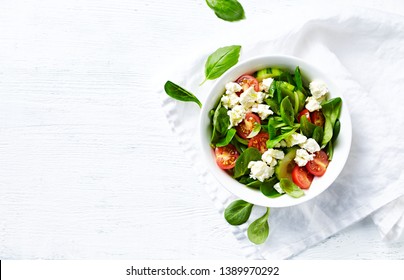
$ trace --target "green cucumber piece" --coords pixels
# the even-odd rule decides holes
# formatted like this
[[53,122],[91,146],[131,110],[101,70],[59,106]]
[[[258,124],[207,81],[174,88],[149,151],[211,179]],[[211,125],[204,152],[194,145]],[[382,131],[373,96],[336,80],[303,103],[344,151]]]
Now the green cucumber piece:
[[254,75],[259,82],[260,82],[264,79],[269,78],[279,77],[283,72],[281,69],[277,68],[265,68],[267,69],[262,69],[254,73]]
[[293,181],[291,175],[292,171],[295,166],[294,157],[295,159],[297,148],[292,148],[290,149],[289,149],[285,156],[282,160],[278,161],[278,165],[275,168],[275,174],[279,181],[280,180],[284,178],[291,180],[292,181]]

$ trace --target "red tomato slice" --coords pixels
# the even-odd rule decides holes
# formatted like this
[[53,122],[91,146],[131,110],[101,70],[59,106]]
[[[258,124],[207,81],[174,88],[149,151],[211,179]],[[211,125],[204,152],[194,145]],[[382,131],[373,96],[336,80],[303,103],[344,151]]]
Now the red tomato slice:
[[247,113],[244,120],[239,124],[236,127],[237,134],[244,139],[247,139],[248,136],[252,131],[254,127],[254,124],[257,123],[261,124],[260,118],[256,115],[250,112],[248,113]]
[[297,117],[298,122],[300,123],[301,116],[304,116],[302,115],[306,116],[306,117],[310,123],[311,121],[310,114],[309,110],[305,109],[303,109],[299,114]]
[[259,90],[259,83],[253,76],[249,75],[243,75],[237,79],[236,82],[237,83],[242,86],[243,90],[244,91],[251,87],[252,86],[254,86],[254,89],[257,93]]
[[268,150],[266,143],[269,138],[269,134],[264,132],[262,132],[255,136],[256,137],[251,138],[248,144],[248,147],[252,147],[256,148],[262,153],[263,153]]
[[313,174],[309,173],[305,167],[299,167],[297,164],[292,171],[292,179],[294,183],[302,189],[309,189],[310,186],[313,180],[314,176]]
[[325,122],[325,118],[322,112],[320,111],[315,111],[310,114],[311,115],[312,123],[313,123],[318,126],[323,127]]
[[232,144],[228,144],[227,146],[221,147],[216,147],[215,149],[216,161],[218,165],[221,169],[225,169],[225,170],[233,168],[239,155],[236,149]]
[[321,151],[315,153],[315,156],[313,160],[308,162],[306,166],[307,170],[312,174],[316,176],[323,176],[326,171],[329,162],[327,154],[323,150],[319,150]]

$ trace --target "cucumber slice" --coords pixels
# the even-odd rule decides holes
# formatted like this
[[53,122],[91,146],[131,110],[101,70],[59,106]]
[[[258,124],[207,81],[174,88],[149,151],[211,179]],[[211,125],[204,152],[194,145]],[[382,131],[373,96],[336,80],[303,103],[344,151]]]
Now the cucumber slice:
[[277,68],[265,68],[267,69],[262,69],[254,73],[254,75],[259,82],[260,82],[264,79],[269,78],[279,77],[283,72],[281,69]]
[[297,147],[289,149],[284,158],[277,163],[279,164],[275,167],[275,171],[276,177],[280,180],[286,178],[292,181],[292,177],[291,174],[293,169],[295,165],[294,159],[296,155]]

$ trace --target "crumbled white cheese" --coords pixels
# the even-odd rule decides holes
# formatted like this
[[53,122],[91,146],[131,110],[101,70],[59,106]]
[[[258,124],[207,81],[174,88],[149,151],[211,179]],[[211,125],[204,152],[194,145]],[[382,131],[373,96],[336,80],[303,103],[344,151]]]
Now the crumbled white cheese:
[[296,133],[294,133],[285,139],[285,140],[287,147],[291,147],[295,145],[298,145],[304,143],[307,139],[307,137],[302,134],[298,133],[294,132]]
[[312,95],[315,99],[318,99],[324,96],[328,91],[327,85],[322,81],[320,80],[313,80],[309,85],[310,91]]
[[225,85],[226,90],[226,94],[230,94],[238,92],[242,90],[241,84],[240,86],[238,83],[232,82],[230,82]]
[[276,183],[273,187],[277,192],[281,194],[285,193],[280,186],[280,185],[279,181],[278,183]]
[[229,128],[236,126],[243,120],[246,114],[246,112],[243,107],[244,106],[238,105],[236,105],[230,110],[226,113],[228,114],[230,119],[230,123]]
[[285,141],[283,140],[281,140],[281,141],[276,144],[275,144],[274,148],[287,147],[287,145]]
[[258,104],[262,103],[265,97],[265,94],[262,92],[256,92],[254,89],[254,87],[250,87],[241,94],[240,97],[239,101],[242,106],[246,109],[244,110],[249,110],[254,104],[258,103]]
[[311,96],[306,99],[306,103],[305,108],[311,112],[316,111],[322,108],[320,102],[315,97]]
[[250,176],[252,178],[258,180],[262,182],[266,179],[270,178],[274,173],[274,168],[267,165],[265,162],[261,161],[250,161],[247,167],[251,169]]
[[284,158],[284,152],[280,150],[273,149],[269,149],[261,156],[264,157],[264,155],[274,157],[272,158],[278,159],[279,159],[279,160]]
[[259,117],[260,115],[261,120],[263,120],[268,117],[268,116],[273,114],[273,112],[268,105],[260,104],[254,104],[251,109],[252,112],[258,113]]
[[297,165],[301,167],[306,165],[308,162],[309,161],[313,160],[314,156],[315,155],[310,154],[304,149],[298,149],[296,152],[296,156],[294,160],[295,161]]
[[271,167],[273,167],[277,164],[277,160],[274,158],[269,154],[265,152],[261,157],[262,161],[264,161],[266,163]]
[[265,92],[269,92],[268,91],[271,85],[274,80],[271,78],[265,78],[267,79],[263,79],[261,84],[260,87],[261,85],[260,89]]
[[306,150],[311,153],[314,153],[320,151],[320,147],[319,145],[314,139],[310,138],[303,142],[305,143],[300,144],[300,147]]
[[235,93],[230,93],[232,94],[223,95],[221,99],[222,104],[226,109],[230,109],[237,105],[239,102],[239,96]]

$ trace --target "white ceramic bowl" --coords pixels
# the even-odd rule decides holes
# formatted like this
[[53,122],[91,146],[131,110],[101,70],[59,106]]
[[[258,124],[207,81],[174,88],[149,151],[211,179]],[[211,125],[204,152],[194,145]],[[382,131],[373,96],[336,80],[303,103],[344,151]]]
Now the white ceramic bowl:
[[[241,199],[257,205],[272,207],[284,207],[296,205],[312,199],[327,189],[335,180],[342,170],[348,157],[351,145],[352,131],[351,122],[346,103],[340,90],[338,90],[338,85],[333,82],[332,77],[327,77],[319,70],[308,63],[298,58],[289,56],[277,55],[272,56],[256,57],[243,62],[230,69],[222,76],[217,80],[211,89],[201,111],[200,120],[200,140],[202,152],[209,170],[226,189]],[[297,65],[301,68],[303,79],[307,82],[317,79],[323,80],[327,85],[329,89],[329,98],[337,97],[341,97],[343,102],[340,118],[341,128],[339,136],[336,142],[333,159],[330,163],[325,174],[321,177],[315,177],[309,190],[305,191],[305,195],[299,198],[293,198],[287,195],[275,198],[269,198],[265,196],[258,190],[249,188],[235,180],[224,171],[219,168],[216,163],[214,151],[210,146],[210,141],[212,130],[209,116],[209,112],[215,105],[224,92],[225,84],[229,82],[234,81],[243,74],[251,74],[260,69],[271,67],[277,67],[290,70],[292,73]]]

